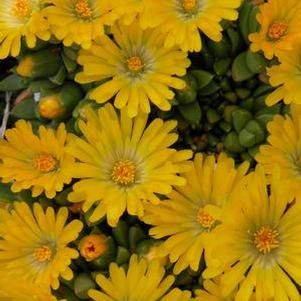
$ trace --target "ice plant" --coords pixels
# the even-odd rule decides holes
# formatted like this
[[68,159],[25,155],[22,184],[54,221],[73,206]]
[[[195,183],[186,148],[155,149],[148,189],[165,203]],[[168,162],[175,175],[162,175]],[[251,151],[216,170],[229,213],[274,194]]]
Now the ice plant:
[[270,106],[282,100],[287,104],[295,103],[296,104],[301,104],[301,91],[300,87],[301,83],[300,62],[301,48],[301,43],[299,40],[294,46],[292,50],[279,53],[279,58],[280,64],[267,69],[267,73],[269,77],[269,81],[272,86],[276,87],[276,90],[271,93],[266,99],[266,103]]
[[103,81],[88,95],[99,103],[103,103],[114,97],[114,103],[115,107],[120,109],[126,107],[129,114],[132,117],[136,116],[140,110],[145,113],[150,113],[150,102],[154,104],[162,110],[170,110],[171,106],[170,102],[174,97],[174,93],[170,88],[181,89],[185,87],[185,82],[177,77],[185,75],[186,69],[190,64],[187,54],[174,48],[163,48],[164,37],[158,29],[154,29],[142,30],[137,20],[129,26],[118,23],[111,28],[114,37],[114,41],[107,36],[104,36],[96,40],[91,49],[87,51],[83,50],[79,52],[78,63],[83,66],[83,71],[76,76],[76,80],[80,83],[85,83]]
[[206,278],[221,274],[222,296],[228,296],[239,285],[238,291],[234,298],[235,301],[242,301],[249,300],[253,293],[257,300],[284,300],[299,301],[300,297],[296,284],[300,285],[301,281],[299,274],[300,268],[300,244],[301,240],[298,234],[301,230],[301,225],[298,221],[301,213],[300,200],[293,202],[293,198],[290,192],[290,186],[285,184],[276,171],[272,178],[268,179],[261,168],[257,168],[255,172],[250,173],[245,182],[233,197],[224,212],[222,224],[216,227],[213,233],[215,241],[212,254],[216,257],[220,264],[215,266],[209,266],[202,275]]
[[61,124],[56,131],[50,128],[46,128],[40,125],[38,136],[34,134],[30,123],[23,120],[16,121],[15,127],[6,131],[5,135],[6,139],[0,141],[0,158],[2,162],[0,164],[0,175],[3,183],[12,183],[11,188],[13,192],[18,192],[24,189],[32,189],[32,195],[37,196],[44,192],[48,198],[53,198],[57,191],[62,191],[64,184],[71,183],[71,177],[65,173],[68,167],[74,160],[72,156],[66,154],[65,150],[66,132],[64,124]]
[[62,40],[65,46],[70,46],[74,43],[78,44],[85,49],[90,48],[92,40],[104,34],[104,25],[112,25],[119,16],[112,9],[116,6],[114,1],[106,0],[52,0],[53,5],[47,8],[46,11],[47,17],[51,26],[51,32],[60,40]]
[[121,110],[120,116],[111,105],[107,104],[96,113],[91,111],[87,113],[87,122],[78,122],[84,138],[71,137],[67,151],[78,159],[69,169],[70,174],[81,180],[73,185],[73,190],[68,197],[71,202],[84,202],[82,210],[87,211],[95,204],[96,208],[90,218],[91,223],[107,215],[109,226],[115,226],[125,210],[132,215],[143,216],[143,201],[148,201],[154,203],[160,203],[157,194],[165,195],[171,192],[173,185],[185,185],[186,181],[183,177],[178,175],[179,172],[188,170],[189,164],[186,160],[193,154],[188,150],[177,151],[169,147],[178,139],[177,133],[172,133],[177,123],[172,120],[164,122],[160,119],[155,119],[147,126],[148,115],[140,113],[134,118],[129,117],[125,109]]
[[222,19],[231,20],[236,20],[238,16],[238,12],[235,10],[241,5],[241,0],[215,1],[217,0],[171,0],[159,1],[145,0],[145,13],[142,24],[146,27],[158,27],[162,32],[166,34],[166,38],[164,44],[167,47],[177,46],[184,51],[200,51],[202,47],[202,43],[200,33],[203,33],[211,39],[215,41],[220,41],[222,37],[222,26],[219,24]]
[[68,210],[65,208],[60,208],[57,214],[51,206],[44,211],[39,203],[34,203],[32,211],[25,202],[15,202],[13,210],[9,212],[5,210],[0,210],[0,256],[1,272],[8,276],[16,277],[20,277],[35,284],[47,287],[58,288],[60,276],[68,280],[73,277],[73,273],[69,266],[72,260],[78,256],[78,252],[67,245],[74,241],[77,237],[82,228],[82,223],[78,220],[74,220],[65,226],[68,216]]
[[168,195],[168,199],[162,202],[158,205],[146,205],[145,215],[142,220],[153,226],[150,231],[150,235],[156,238],[166,238],[162,245],[162,255],[169,255],[170,261],[175,262],[174,271],[177,274],[189,266],[194,270],[198,270],[201,257],[204,249],[208,252],[207,247],[211,232],[221,220],[222,211],[230,196],[234,191],[237,184],[248,170],[248,164],[244,163],[236,170],[233,159],[228,158],[222,153],[216,162],[214,155],[206,157],[201,154],[196,154],[192,170],[184,175],[187,181],[187,185],[182,187],[177,187],[172,193]]
[[53,296],[49,287],[41,285],[36,284],[25,280],[21,277],[14,277],[6,275],[1,275],[0,282],[0,300],[3,301],[57,301],[56,297]]
[[284,0],[269,0],[268,2],[259,6],[260,12],[257,16],[257,19],[261,27],[259,32],[256,32],[249,35],[249,38],[251,42],[251,51],[257,51],[262,50],[266,58],[272,59],[275,54],[277,55],[282,51],[293,49],[293,45],[296,39],[300,38],[301,24],[300,14],[301,12],[301,6],[299,0],[292,0],[288,1]]
[[0,59],[3,59],[10,55],[15,57],[19,55],[21,47],[21,38],[25,38],[28,47],[32,48],[35,46],[37,38],[44,40],[48,40],[50,37],[49,26],[47,21],[44,16],[42,0],[2,0],[0,6]]
[[175,278],[171,275],[164,277],[165,271],[163,267],[156,260],[149,263],[144,259],[138,260],[136,255],[133,255],[130,260],[129,267],[127,273],[125,271],[122,267],[118,267],[116,263],[111,263],[109,271],[111,276],[108,278],[101,274],[97,274],[96,281],[100,288],[99,290],[90,290],[89,295],[93,300],[98,301],[106,300],[115,301],[131,300],[152,301],[191,301],[190,292],[181,290],[177,288],[170,290]]
[[120,16],[119,19],[123,24],[127,25],[131,24],[137,17],[139,19],[141,14],[144,12],[145,3],[145,0],[120,0],[116,8],[117,12]]
[[282,116],[278,115],[274,117],[273,121],[270,122],[267,127],[269,133],[268,140],[268,144],[261,146],[258,154],[256,157],[257,162],[263,165],[266,173],[270,175],[274,173],[274,167],[277,166],[280,168],[281,176],[285,179],[290,180],[298,191],[301,183],[301,134],[300,130],[301,114],[300,105],[294,105],[291,110],[292,116]]

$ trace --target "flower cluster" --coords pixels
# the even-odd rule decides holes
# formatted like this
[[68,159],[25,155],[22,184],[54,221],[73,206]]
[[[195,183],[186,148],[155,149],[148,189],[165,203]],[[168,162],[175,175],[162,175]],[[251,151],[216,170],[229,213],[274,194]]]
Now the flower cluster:
[[[301,193],[301,63],[301,3],[297,0],[244,1],[240,0],[3,0],[0,4],[0,60],[9,59],[11,75],[0,81],[0,91],[6,95],[0,143],[0,300],[21,301],[93,300],[100,301],[299,301],[301,297]],[[192,121],[189,139],[201,144],[206,142],[216,147],[216,154],[187,148],[181,130],[186,131],[185,118]],[[221,143],[216,141],[220,132],[224,137]],[[241,52],[243,38],[248,48]],[[203,132],[210,132],[204,142]],[[199,125],[203,117],[209,122]],[[235,56],[233,64],[228,55]],[[206,67],[199,71],[198,64]],[[199,62],[198,51],[203,55]],[[12,92],[23,90],[17,95]]]

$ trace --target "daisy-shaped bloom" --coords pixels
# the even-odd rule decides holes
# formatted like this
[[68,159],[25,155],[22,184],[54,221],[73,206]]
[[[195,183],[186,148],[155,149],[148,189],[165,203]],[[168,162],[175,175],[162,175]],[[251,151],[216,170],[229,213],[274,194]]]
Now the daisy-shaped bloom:
[[272,59],[275,54],[278,55],[280,51],[286,51],[293,48],[294,41],[301,36],[301,18],[300,20],[301,6],[299,0],[292,0],[288,1],[284,0],[269,0],[268,2],[259,6],[260,12],[257,16],[257,20],[261,26],[260,31],[249,35],[249,38],[251,42],[251,50],[255,52],[256,51],[262,50],[266,58]]
[[0,59],[3,59],[10,55],[15,56],[19,55],[21,46],[21,38],[24,37],[29,48],[33,48],[35,46],[37,38],[44,40],[48,40],[50,37],[49,26],[47,21],[44,16],[42,0],[1,0],[0,7]]
[[73,186],[73,192],[69,194],[68,199],[72,202],[84,202],[82,210],[87,211],[94,204],[98,205],[90,218],[90,222],[94,222],[106,215],[110,225],[114,227],[125,210],[132,215],[143,216],[143,201],[148,201],[154,203],[159,203],[159,198],[156,194],[165,195],[171,192],[173,185],[185,186],[186,180],[177,173],[188,170],[190,165],[186,160],[193,156],[190,150],[177,151],[169,147],[177,140],[178,135],[172,132],[176,126],[176,121],[171,120],[164,123],[161,119],[156,119],[147,126],[148,115],[141,113],[133,119],[128,116],[126,111],[122,110],[119,116],[111,104],[107,104],[96,113],[91,111],[87,115],[87,122],[80,121],[79,126],[84,136],[83,138],[72,138],[67,150],[79,160],[68,171],[76,178],[83,178]]
[[267,139],[269,144],[260,146],[260,150],[256,157],[258,163],[262,164],[267,174],[272,174],[276,164],[280,168],[281,176],[286,179],[292,181],[297,189],[300,189],[301,181],[301,130],[300,126],[301,122],[301,115],[300,104],[291,108],[292,117],[288,116],[282,116],[278,115],[268,124],[267,128],[269,132],[269,135]]
[[145,3],[144,5],[145,0],[120,0],[116,9],[118,13],[121,17],[119,17],[119,20],[126,25],[128,25],[132,23],[135,19],[137,16],[139,19],[140,13],[141,15],[144,11]]
[[41,126],[39,129],[39,135],[34,134],[30,123],[21,120],[16,123],[15,128],[7,130],[5,134],[6,140],[0,140],[0,175],[3,183],[8,183],[12,182],[11,188],[13,192],[18,192],[24,189],[28,189],[32,188],[32,195],[37,196],[44,192],[48,198],[53,198],[57,191],[62,191],[64,184],[71,183],[71,177],[65,173],[68,167],[74,160],[71,156],[65,153],[66,129],[62,123],[56,131],[52,129]]
[[114,37],[114,41],[107,36],[100,37],[92,46],[90,50],[84,50],[80,51],[78,61],[83,67],[83,71],[76,76],[76,80],[81,83],[87,83],[106,80],[90,93],[90,98],[95,100],[100,103],[104,103],[114,96],[114,103],[115,107],[120,109],[126,106],[130,116],[133,117],[137,115],[139,109],[145,113],[150,113],[150,101],[162,110],[170,110],[171,106],[170,102],[174,97],[174,92],[169,88],[183,89],[186,83],[173,75],[181,76],[185,75],[186,69],[190,64],[187,54],[174,48],[163,48],[164,36],[156,29],[149,29],[142,31],[137,20],[130,25],[128,26],[118,23],[111,28]]
[[[229,296],[225,297],[222,295],[220,283],[220,277],[216,277],[215,279],[209,280],[207,279],[203,281],[203,289],[199,290],[196,290],[196,297],[195,301],[232,301],[234,300],[235,292],[233,293]],[[248,301],[250,300],[245,300]]]
[[219,24],[222,19],[231,20],[236,20],[238,16],[238,12],[236,10],[240,5],[242,1],[240,0],[229,0],[225,1],[217,0],[167,0],[159,1],[145,0],[145,14],[142,20],[142,27],[157,27],[166,34],[165,42],[164,43],[165,47],[171,47],[175,45],[185,51],[200,51],[202,47],[200,32],[203,33],[211,39],[215,41],[221,41],[223,27]]
[[300,200],[294,200],[290,191],[290,186],[280,178],[278,172],[270,179],[266,177],[262,168],[257,168],[255,172],[251,173],[233,196],[223,215],[222,224],[216,227],[212,234],[216,239],[211,241],[214,245],[212,253],[220,264],[215,266],[208,266],[202,276],[206,278],[221,274],[222,295],[227,296],[239,285],[234,301],[244,301],[249,300],[254,292],[257,301],[274,300],[281,300],[300,301],[300,296],[296,284],[301,285],[301,238],[299,234],[301,230],[300,217],[301,211]]
[[33,208],[33,212],[25,202],[16,203],[12,211],[8,213],[5,209],[0,211],[0,255],[1,273],[13,277],[21,277],[27,281],[48,287],[50,286],[55,289],[59,287],[59,278],[60,276],[67,280],[72,279],[73,275],[72,271],[69,267],[71,260],[78,257],[78,251],[67,246],[74,241],[77,237],[82,228],[82,223],[78,220],[74,220],[65,226],[68,216],[68,212],[67,208],[60,208],[57,215],[51,206],[44,211],[38,203],[34,203]]
[[149,263],[144,259],[138,260],[136,255],[133,255],[130,260],[128,271],[126,273],[122,267],[118,267],[116,263],[112,263],[109,269],[110,277],[108,278],[101,274],[97,274],[96,281],[100,288],[100,290],[89,290],[89,296],[96,301],[103,301],[105,300],[112,301],[137,300],[142,301],[191,301],[190,292],[181,290],[176,288],[169,291],[174,281],[174,277],[170,275],[164,278],[165,270],[156,260]]
[[53,296],[48,286],[37,285],[37,284],[30,282],[18,277],[14,277],[6,275],[1,275],[0,271],[0,300],[3,301],[57,301],[56,297]]
[[279,53],[279,58],[280,64],[273,66],[266,71],[269,76],[269,80],[271,85],[278,88],[276,90],[269,94],[266,100],[267,105],[271,106],[278,102],[282,100],[287,104],[294,103],[301,104],[301,69],[300,65],[301,47],[301,43],[299,40],[295,45],[293,50]]
[[236,170],[234,160],[221,154],[216,162],[215,156],[204,157],[202,154],[196,154],[192,170],[184,175],[187,180],[187,185],[182,187],[178,187],[168,195],[168,199],[155,206],[150,204],[145,206],[145,213],[143,221],[154,226],[150,231],[150,235],[158,239],[165,237],[169,237],[162,243],[162,256],[169,255],[170,261],[175,263],[174,272],[177,274],[189,266],[194,270],[198,270],[201,257],[204,249],[208,246],[207,241],[210,237],[210,233],[220,221],[223,208],[231,194],[235,189],[236,184],[242,179],[248,168],[248,163],[244,163]]
[[64,46],[69,46],[75,43],[80,45],[85,49],[90,48],[92,40],[99,36],[104,35],[104,25],[112,25],[119,15],[112,9],[116,6],[115,1],[107,0],[52,0],[52,5],[45,10],[51,27],[51,31],[58,39],[63,40]]

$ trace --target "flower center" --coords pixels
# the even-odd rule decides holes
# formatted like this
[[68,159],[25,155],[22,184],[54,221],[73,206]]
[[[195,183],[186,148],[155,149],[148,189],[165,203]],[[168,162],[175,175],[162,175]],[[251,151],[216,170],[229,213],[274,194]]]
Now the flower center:
[[134,163],[130,160],[119,160],[114,166],[111,175],[113,181],[117,183],[122,185],[126,185],[134,183],[135,177],[135,168],[136,170]]
[[90,234],[92,235],[85,236],[81,241],[79,245],[81,256],[87,260],[85,261],[91,261],[99,257],[106,251],[108,247],[107,246],[106,237],[103,235]]
[[52,250],[47,246],[45,245],[35,249],[34,252],[34,257],[38,262],[42,262],[49,261],[51,259],[52,255]]
[[12,14],[17,17],[22,18],[26,17],[30,14],[32,10],[30,5],[29,0],[16,0],[13,5],[11,9]]
[[33,163],[34,167],[41,171],[41,172],[46,173],[52,171],[56,168],[57,164],[57,160],[53,157],[50,155],[38,155],[33,159]]
[[88,2],[88,0],[79,0],[76,2],[75,9],[76,11],[80,17],[84,18],[88,18],[92,17],[92,10]]
[[195,9],[197,5],[197,0],[183,0],[183,1],[182,5],[184,9],[186,12],[190,12],[190,11]]
[[277,40],[281,38],[286,32],[288,27],[286,23],[282,22],[276,22],[271,25],[268,30],[268,34],[269,38]]
[[274,230],[273,230],[269,227],[263,227],[254,233],[254,243],[256,247],[259,251],[260,252],[264,254],[272,252],[271,251],[271,250],[276,248],[279,246],[279,242],[277,238],[279,235],[278,231]]
[[127,61],[128,69],[133,72],[139,72],[144,66],[144,65],[141,59],[137,56],[134,56],[130,58]]
[[197,221],[203,228],[207,228],[209,229],[214,225],[215,221],[215,220],[211,215],[201,208],[201,209],[198,210],[197,217],[196,216]]

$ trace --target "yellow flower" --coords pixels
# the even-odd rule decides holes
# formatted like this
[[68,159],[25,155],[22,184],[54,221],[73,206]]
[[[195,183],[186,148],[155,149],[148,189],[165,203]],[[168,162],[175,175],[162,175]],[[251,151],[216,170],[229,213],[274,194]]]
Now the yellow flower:
[[271,0],[266,3],[259,6],[260,12],[257,16],[257,19],[261,26],[259,33],[253,33],[248,36],[251,42],[251,50],[255,52],[261,50],[263,51],[266,58],[272,59],[274,55],[278,55],[280,51],[285,51],[293,48],[293,44],[297,38],[301,37],[301,18],[300,20],[301,6],[299,0]]
[[58,39],[63,40],[64,46],[70,46],[74,43],[81,45],[85,49],[90,48],[92,40],[104,34],[104,25],[112,25],[119,16],[112,10],[115,6],[114,1],[108,0],[52,0],[53,6],[48,7],[46,10],[46,14],[50,23],[52,32]]
[[264,301],[269,299],[299,301],[300,297],[296,284],[301,285],[301,239],[299,234],[301,230],[300,217],[301,211],[300,200],[293,201],[290,191],[290,187],[284,184],[278,173],[274,173],[273,177],[268,180],[260,167],[254,172],[248,175],[243,185],[239,187],[224,212],[222,224],[216,227],[212,233],[213,253],[220,265],[209,265],[202,275],[206,278],[221,275],[222,296],[228,296],[239,285],[234,301],[245,301],[250,299],[254,291],[257,301]]
[[166,34],[165,47],[171,47],[176,45],[184,51],[200,51],[202,47],[200,32],[203,33],[211,39],[215,41],[220,41],[222,37],[222,27],[219,23],[222,19],[231,20],[236,20],[238,16],[238,12],[234,10],[239,7],[241,3],[241,0],[229,0],[225,1],[219,0],[167,0],[161,1],[145,0],[145,14],[142,20],[142,27],[158,27],[162,32]]
[[65,147],[66,133],[64,124],[60,125],[57,131],[40,126],[38,136],[34,134],[30,123],[21,120],[16,123],[15,128],[7,130],[5,134],[6,140],[0,140],[0,160],[3,160],[0,164],[0,174],[4,183],[8,183],[12,182],[11,188],[13,192],[18,192],[24,189],[32,188],[32,196],[38,196],[44,191],[48,198],[53,198],[57,191],[62,191],[65,182],[67,184],[71,182],[71,177],[65,174],[68,167],[74,160],[71,156],[65,153]]
[[90,222],[95,222],[107,214],[108,223],[112,226],[116,226],[119,218],[127,208],[128,214],[142,216],[143,212],[143,201],[149,201],[153,203],[160,203],[157,194],[165,195],[171,192],[173,185],[185,185],[186,180],[177,174],[182,171],[186,171],[190,165],[186,160],[190,158],[192,154],[190,150],[177,151],[169,147],[178,139],[177,133],[171,133],[176,126],[176,121],[171,121],[164,122],[160,119],[156,119],[146,127],[148,116],[141,113],[132,120],[123,109],[119,117],[112,105],[108,104],[98,110],[98,115],[91,111],[87,112],[87,122],[80,121],[79,126],[85,138],[71,138],[67,150],[79,160],[68,169],[75,178],[83,178],[73,186],[73,190],[67,198],[72,202],[83,202],[83,212],[89,210],[93,204],[98,205],[90,218]]
[[44,16],[42,0],[1,0],[0,9],[0,59],[3,59],[10,55],[15,57],[20,54],[21,42],[21,38],[24,36],[28,47],[32,48],[35,46],[37,38],[44,40],[49,40],[50,36],[49,27],[48,23]]
[[[233,301],[234,299],[235,294],[232,293],[230,296],[226,297],[223,296],[221,290],[220,281],[220,277],[217,277],[211,280],[204,280],[203,285],[203,289],[201,290],[197,290],[196,293],[196,297],[195,301]],[[250,300],[246,300],[244,301],[248,301]]]
[[135,19],[135,18],[140,16],[144,11],[145,4],[144,3],[145,0],[120,0],[116,9],[118,13],[121,17],[119,19],[122,23],[126,25],[130,25]]
[[262,145],[259,150],[260,150],[256,157],[258,163],[262,164],[267,174],[272,174],[276,165],[280,168],[281,176],[285,179],[290,180],[295,185],[296,189],[300,189],[301,181],[301,134],[300,130],[301,116],[300,106],[298,105],[299,109],[295,106],[292,107],[292,117],[276,115],[273,120],[268,124],[267,128],[269,132],[268,140],[269,144],[267,145]]
[[90,93],[89,97],[102,104],[115,96],[114,106],[120,109],[126,106],[130,116],[133,117],[137,115],[139,109],[146,114],[150,112],[150,101],[162,110],[170,110],[171,106],[170,102],[174,97],[174,93],[170,88],[181,89],[185,87],[185,82],[173,75],[181,76],[185,75],[186,69],[190,64],[186,53],[173,48],[163,48],[164,36],[156,29],[141,30],[137,20],[128,26],[118,23],[111,28],[115,42],[111,40],[108,36],[104,36],[98,39],[93,45],[89,51],[81,50],[79,56],[78,61],[83,67],[83,71],[76,76],[76,80],[81,83],[86,83],[106,80]]
[[162,243],[162,255],[169,255],[170,261],[176,263],[173,272],[177,274],[189,266],[194,270],[198,270],[201,257],[204,249],[207,256],[209,246],[206,240],[210,239],[210,233],[220,221],[223,207],[227,202],[237,183],[242,179],[248,168],[248,163],[244,163],[236,170],[234,160],[226,157],[225,155],[221,154],[216,162],[214,155],[205,158],[202,154],[197,154],[194,160],[193,169],[184,175],[187,180],[187,185],[183,187],[178,187],[170,194],[168,199],[155,206],[150,204],[145,206],[145,213],[143,221],[154,226],[150,231],[150,235],[158,239],[164,237],[169,237]]
[[26,281],[20,277],[18,278],[6,275],[1,275],[0,271],[0,300],[3,301],[58,301],[52,294],[49,288],[50,287],[38,285],[34,283]]
[[40,285],[47,287],[58,288],[59,284],[59,276],[68,280],[72,279],[73,275],[72,271],[69,267],[71,260],[78,256],[78,251],[68,247],[69,243],[74,241],[77,237],[82,228],[82,223],[78,220],[74,220],[65,226],[68,216],[68,210],[65,208],[60,208],[57,215],[51,207],[44,211],[38,203],[34,203],[33,208],[33,212],[25,202],[15,202],[13,211],[0,210],[0,217],[0,256],[1,272],[8,276],[17,277],[21,277],[25,280]]
[[280,64],[267,69],[267,73],[270,78],[269,79],[271,85],[278,88],[276,90],[269,94],[266,100],[267,105],[271,106],[276,103],[282,100],[287,104],[294,103],[301,104],[301,78],[300,67],[301,45],[300,41],[295,44],[294,49],[289,51],[279,53],[279,58]]
[[170,275],[164,278],[165,270],[156,260],[149,263],[144,259],[138,260],[136,255],[132,255],[130,261],[128,270],[126,274],[122,267],[118,267],[116,263],[112,263],[109,269],[110,277],[108,278],[101,274],[97,274],[96,281],[101,290],[89,290],[89,296],[96,301],[102,301],[106,300],[115,301],[131,300],[148,301],[191,301],[190,292],[186,291],[182,291],[176,288],[169,291],[174,281],[174,277]]

